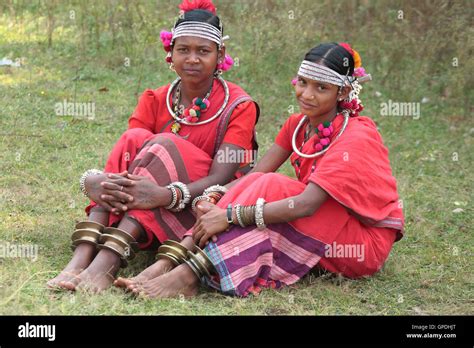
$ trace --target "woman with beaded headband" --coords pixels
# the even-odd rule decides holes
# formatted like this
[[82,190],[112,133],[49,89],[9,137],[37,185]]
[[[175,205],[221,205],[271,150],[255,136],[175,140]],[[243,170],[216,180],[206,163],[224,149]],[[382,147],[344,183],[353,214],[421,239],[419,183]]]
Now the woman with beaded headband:
[[[88,221],[78,223],[72,236],[74,253],[71,261],[59,275],[47,283],[49,287],[69,290],[84,289],[100,291],[110,286],[114,280],[120,266],[125,267],[138,250],[153,248],[168,240],[181,241],[186,231],[194,225],[197,216],[191,209],[191,201],[211,185],[225,184],[248,171],[252,158],[240,156],[241,162],[222,160],[218,153],[244,152],[251,153],[257,149],[254,129],[259,115],[258,106],[244,90],[222,78],[221,73],[232,66],[232,60],[225,52],[222,24],[210,0],[184,0],[180,6],[181,14],[171,33],[162,32],[160,37],[167,54],[166,60],[178,76],[174,82],[154,90],[146,90],[141,97],[135,110],[129,120],[129,127],[113,148],[103,172],[96,170],[88,170],[80,179],[81,189],[92,201],[87,208]],[[160,275],[167,266],[159,263],[145,271],[144,275]],[[119,282],[119,286],[127,285]]]
[[[317,46],[308,52],[300,66],[295,84],[296,97],[302,112],[290,116],[278,134],[273,145],[251,172],[242,178],[227,185],[228,192],[214,205],[204,198],[197,203],[198,220],[183,240],[192,238],[196,245],[204,249],[204,257],[191,257],[169,272],[134,288],[135,292],[156,297],[196,294],[199,280],[224,293],[243,297],[267,287],[276,288],[294,283],[316,267],[352,278],[371,275],[380,270],[388,256],[394,242],[403,236],[403,214],[399,202],[395,179],[392,175],[387,149],[371,118],[358,115],[362,108],[358,95],[361,89],[359,82],[370,78],[360,65],[360,56],[347,43],[328,43]],[[295,169],[297,180],[274,173],[289,157]]]

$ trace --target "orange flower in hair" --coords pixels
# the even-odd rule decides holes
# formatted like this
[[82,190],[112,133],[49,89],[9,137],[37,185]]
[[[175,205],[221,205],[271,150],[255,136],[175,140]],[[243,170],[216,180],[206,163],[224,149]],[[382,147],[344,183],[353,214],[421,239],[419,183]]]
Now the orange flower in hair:
[[358,68],[361,67],[362,63],[361,62],[361,58],[357,51],[351,47],[348,43],[342,42],[338,44],[346,49],[352,56],[354,61],[354,68]]
[[354,63],[354,67],[357,68],[361,67],[362,63],[361,62],[361,58],[359,54],[356,50],[352,48],[353,54]]

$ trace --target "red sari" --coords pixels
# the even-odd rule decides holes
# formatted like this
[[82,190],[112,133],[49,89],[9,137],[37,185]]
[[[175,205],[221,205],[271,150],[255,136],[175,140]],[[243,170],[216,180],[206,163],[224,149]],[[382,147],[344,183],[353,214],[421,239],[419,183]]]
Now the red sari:
[[[219,276],[205,280],[209,285],[225,293],[244,297],[251,293],[257,293],[264,287],[276,288],[296,282],[316,266],[352,278],[370,275],[380,270],[388,256],[394,242],[402,237],[403,225],[403,215],[396,188],[396,180],[392,175],[387,151],[372,119],[365,117],[351,117],[343,135],[338,140],[334,139],[342,127],[343,117],[338,115],[333,122],[334,131],[330,150],[315,160],[300,158],[301,166],[300,179],[296,180],[280,174],[270,173],[253,173],[245,177],[222,198],[217,206],[224,208],[230,203],[255,204],[257,198],[262,197],[268,202],[276,201],[302,194],[309,182],[317,184],[330,195],[314,215],[285,223],[267,225],[265,230],[258,230],[253,226],[245,228],[234,226],[219,235],[216,243],[209,243],[205,251],[215,266]],[[275,139],[276,144],[292,152],[291,140],[292,134],[303,115],[298,113],[289,118]],[[313,138],[303,146],[302,153],[313,153]],[[302,130],[297,137],[297,145],[302,144],[304,135]],[[290,158],[293,165],[299,156],[293,152]]]
[[[256,150],[255,127],[259,112],[258,105],[237,85],[227,82],[230,96],[227,106],[219,117],[208,124],[197,126],[182,125],[178,136],[171,133],[172,117],[166,106],[166,96],[170,85],[161,87],[156,90],[147,90],[143,93],[135,110],[129,120],[129,128],[114,146],[108,159],[104,171],[108,173],[117,173],[127,170],[133,174],[146,176],[161,186],[165,186],[174,181],[180,181],[187,184],[205,177],[208,175],[213,159],[222,143],[232,144],[247,150]],[[173,213],[163,208],[148,210],[130,210],[126,214],[135,219],[144,227],[148,237],[146,242],[139,244],[141,248],[148,248],[156,237],[161,243],[168,239],[181,240],[185,232],[195,224],[195,215],[189,207],[180,213]],[[224,89],[219,81],[215,80],[209,98],[211,105],[201,118],[202,121],[213,116],[222,105],[225,95]],[[123,214],[118,216],[109,214],[109,226],[116,224],[123,218]],[[92,200],[86,210],[87,215],[93,209],[99,211],[104,210]],[[243,163],[241,168],[249,164]]]

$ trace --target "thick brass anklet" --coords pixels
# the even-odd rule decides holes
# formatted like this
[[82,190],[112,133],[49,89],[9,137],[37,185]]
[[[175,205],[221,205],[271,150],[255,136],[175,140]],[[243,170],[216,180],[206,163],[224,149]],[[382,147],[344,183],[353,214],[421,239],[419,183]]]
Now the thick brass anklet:
[[191,269],[202,283],[205,277],[209,277],[213,274],[217,273],[215,268],[213,264],[203,250],[196,246],[196,252],[194,253],[188,250],[188,258],[185,262]]
[[96,222],[90,221],[83,221],[76,224],[75,231],[71,236],[72,242],[71,249],[75,250],[78,245],[82,243],[87,243],[92,245],[97,246],[97,245],[105,227],[101,224]]
[[187,255],[188,249],[179,243],[175,241],[171,240],[167,240],[158,248],[158,252],[156,256],[156,260],[163,259],[167,259],[172,262],[174,266],[178,266],[186,261],[188,257]]
[[124,268],[128,266],[128,261],[133,259],[135,257],[135,253],[138,252],[138,245],[134,237],[127,232],[121,229],[110,227],[104,229],[103,233],[100,238],[98,248],[110,250],[119,256],[121,260],[121,267]]

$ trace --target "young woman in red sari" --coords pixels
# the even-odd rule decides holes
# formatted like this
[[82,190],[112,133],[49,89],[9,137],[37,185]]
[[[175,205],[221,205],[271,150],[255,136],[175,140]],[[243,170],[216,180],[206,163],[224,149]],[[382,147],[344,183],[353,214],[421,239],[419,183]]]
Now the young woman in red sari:
[[81,189],[92,201],[86,209],[89,220],[78,224],[72,237],[74,252],[72,259],[63,271],[47,283],[51,288],[103,290],[111,285],[120,266],[124,267],[137,251],[169,240],[181,241],[186,231],[193,226],[196,220],[195,214],[190,208],[192,200],[210,186],[227,183],[244,171],[247,163],[229,162],[218,160],[218,153],[256,150],[254,127],[258,118],[258,106],[240,87],[224,80],[220,74],[232,65],[232,60],[225,52],[222,23],[215,13],[215,8],[210,1],[185,1],[180,5],[181,15],[171,32],[161,32],[161,39],[168,54],[167,61],[179,77],[172,83],[154,90],[146,90],[141,97],[135,111],[129,120],[129,128],[113,148],[103,172],[91,169],[81,177]]
[[[352,278],[371,275],[380,270],[388,256],[394,242],[402,237],[403,217],[396,186],[396,181],[392,174],[387,151],[373,121],[367,117],[359,116],[362,106],[358,97],[361,88],[359,81],[366,79],[358,54],[346,43],[330,43],[317,46],[306,55],[299,69],[295,89],[301,113],[290,116],[276,138],[275,143],[251,172],[239,180],[228,185],[229,190],[222,198],[205,196],[198,202],[199,218],[184,240],[192,239],[205,252],[188,253],[185,258],[173,251],[160,250],[168,256],[157,262],[166,262],[174,256],[181,262],[169,272],[132,287],[133,291],[152,297],[164,297],[196,294],[200,281],[224,293],[243,297],[267,287],[276,288],[295,283],[316,266]],[[295,169],[297,180],[274,173],[289,157]]]

